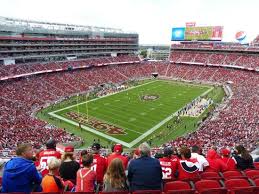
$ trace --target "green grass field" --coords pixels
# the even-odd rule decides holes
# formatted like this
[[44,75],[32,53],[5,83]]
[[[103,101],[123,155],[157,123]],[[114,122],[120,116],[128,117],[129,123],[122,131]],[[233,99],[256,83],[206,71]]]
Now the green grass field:
[[[71,104],[64,103],[53,108],[48,108],[37,114],[40,118],[45,120],[60,127],[64,127],[71,132],[81,136],[85,139],[86,147],[94,139],[100,138],[106,145],[112,142],[122,143],[125,147],[133,147],[145,140],[152,140],[153,144],[158,144],[181,135],[189,131],[193,131],[197,128],[196,123],[201,119],[203,115],[199,117],[183,117],[181,124],[174,126],[173,131],[164,127],[174,119],[174,113],[199,96],[207,93],[218,102],[223,96],[222,89],[210,86],[189,84],[185,83],[161,80],[150,80],[145,83],[121,92],[103,97],[81,102],[78,105],[76,102]],[[144,96],[156,99],[143,99]],[[81,130],[78,125],[79,121],[81,124]]]

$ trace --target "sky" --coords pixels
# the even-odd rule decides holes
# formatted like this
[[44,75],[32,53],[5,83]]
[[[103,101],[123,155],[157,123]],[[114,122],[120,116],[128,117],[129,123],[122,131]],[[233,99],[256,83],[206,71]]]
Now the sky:
[[238,31],[245,31],[247,35],[247,40],[250,41],[254,39],[259,32],[259,0],[168,0],[0,0],[0,16],[34,20],[39,21],[51,22],[97,26],[104,27],[120,28],[126,31],[131,31],[139,33],[139,40],[140,44],[170,44],[171,34],[172,27],[184,27],[186,22],[196,22],[196,26],[210,26],[217,25],[224,26],[223,37],[223,41],[235,41],[235,33]]

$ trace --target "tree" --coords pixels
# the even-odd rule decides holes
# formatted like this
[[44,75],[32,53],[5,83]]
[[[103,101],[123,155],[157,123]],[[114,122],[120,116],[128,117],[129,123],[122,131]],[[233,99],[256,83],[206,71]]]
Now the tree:
[[141,57],[142,55],[144,59],[145,58],[147,57],[147,50],[141,50],[140,53]]

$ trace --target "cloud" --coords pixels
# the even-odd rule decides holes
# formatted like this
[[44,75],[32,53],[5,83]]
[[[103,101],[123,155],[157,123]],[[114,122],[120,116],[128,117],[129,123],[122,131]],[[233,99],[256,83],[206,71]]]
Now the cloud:
[[241,30],[246,31],[251,40],[259,33],[259,26],[255,23],[255,19],[259,18],[259,13],[257,10],[259,3],[257,0],[238,1],[230,0],[176,0],[73,0],[1,0],[0,15],[3,16],[44,21],[74,24],[91,25],[105,27],[121,28],[125,30],[138,32],[140,36],[140,43],[149,44],[170,44],[171,28],[176,27],[184,26],[185,22],[194,21],[199,25],[224,25],[224,41],[234,41],[234,35],[236,31]]

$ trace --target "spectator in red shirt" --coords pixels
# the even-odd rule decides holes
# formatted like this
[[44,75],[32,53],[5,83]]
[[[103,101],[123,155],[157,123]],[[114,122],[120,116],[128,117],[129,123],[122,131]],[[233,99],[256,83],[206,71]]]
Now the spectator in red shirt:
[[93,161],[93,156],[90,154],[88,154],[84,156],[82,160],[83,166],[83,168],[79,169],[77,173],[77,179],[76,177],[77,182],[76,187],[76,192],[93,192],[95,187],[96,175],[95,171],[91,170],[91,165]]
[[163,176],[163,181],[166,182],[171,181],[175,179],[174,175],[176,171],[178,158],[174,157],[173,159],[172,157],[173,151],[171,147],[165,147],[164,150],[164,157],[159,159],[162,170]]
[[62,159],[61,158],[61,153],[57,151],[56,150],[56,141],[53,139],[51,139],[46,143],[46,147],[47,149],[40,152],[39,155],[40,166],[42,170],[41,171],[43,177],[45,175],[49,173],[48,169],[48,161],[52,158]]
[[207,158],[206,158],[209,163],[209,165],[206,169],[207,172],[223,172],[227,170],[227,165],[220,159],[218,159],[218,155],[216,151],[214,149],[210,149],[207,154]]
[[224,147],[221,151],[221,155],[222,155],[221,159],[224,163],[225,164],[226,164],[228,172],[230,170],[234,170],[238,169],[236,167],[236,163],[234,159],[230,157],[230,150],[225,148]]
[[125,170],[127,169],[128,159],[127,157],[121,155],[122,151],[123,153],[123,148],[121,144],[116,144],[114,147],[114,152],[110,155],[109,155],[107,159],[108,167],[109,165],[113,159],[118,158],[123,162],[123,165]]
[[196,179],[199,175],[199,164],[197,160],[198,159],[191,159],[191,151],[190,149],[186,147],[182,147],[180,150],[181,160],[180,158],[177,164],[178,174],[179,174],[178,177],[179,180],[192,180]]
[[101,147],[99,143],[94,143],[92,146],[93,159],[93,163],[91,165],[91,169],[95,171],[96,172],[97,180],[97,184],[100,184],[101,187],[103,184],[103,178],[107,168],[107,159],[100,155],[100,149]]

